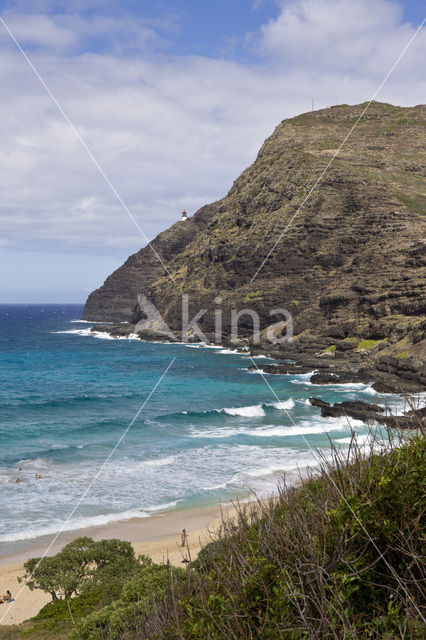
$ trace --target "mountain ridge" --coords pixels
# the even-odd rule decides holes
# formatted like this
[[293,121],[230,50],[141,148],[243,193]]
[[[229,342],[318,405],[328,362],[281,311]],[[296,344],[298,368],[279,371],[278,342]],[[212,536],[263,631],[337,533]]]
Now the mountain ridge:
[[[277,306],[287,308],[293,316],[296,344],[303,348],[326,346],[332,341],[350,338],[380,342],[384,354],[406,354],[425,360],[426,298],[425,215],[425,106],[401,107],[373,102],[306,202],[304,200],[365,108],[365,104],[336,106],[283,120],[262,146],[254,163],[243,172],[223,199],[202,208],[185,222],[178,222],[155,238],[152,244],[165,261],[174,281],[164,271],[149,246],[130,257],[87,301],[83,317],[88,320],[137,322],[144,316],[137,304],[137,294],[142,293],[155,304],[173,331],[181,329],[181,293],[188,293],[190,316],[203,307],[209,310],[199,322],[206,334],[214,332],[215,297],[222,298],[223,332],[229,338],[231,309],[251,308],[259,314],[263,328],[272,323],[269,310]],[[281,234],[282,238],[252,283],[251,279]],[[241,335],[248,338],[253,329],[248,317],[241,325]]]

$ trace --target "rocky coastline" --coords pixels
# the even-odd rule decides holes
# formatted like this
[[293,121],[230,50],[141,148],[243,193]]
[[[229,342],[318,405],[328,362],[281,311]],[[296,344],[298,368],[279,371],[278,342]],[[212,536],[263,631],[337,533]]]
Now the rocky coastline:
[[[407,399],[409,410],[400,416],[389,414],[385,407],[372,403],[348,401],[332,405],[314,397],[310,398],[311,405],[321,408],[322,417],[338,417],[342,416],[362,420],[367,423],[374,421],[393,428],[419,428],[419,422],[426,427],[426,407],[420,407],[418,402],[412,406],[412,397],[426,392],[426,370],[421,363],[408,359],[402,359],[370,352],[364,348],[337,348],[332,351],[320,351],[308,350],[301,352],[297,346],[289,342],[284,345],[275,345],[264,342],[254,345],[247,339],[239,339],[237,344],[228,337],[223,340],[221,347],[230,348],[245,355],[257,356],[262,355],[275,360],[275,364],[262,364],[261,369],[263,373],[277,375],[296,375],[312,373],[308,381],[313,385],[328,385],[361,383],[369,385],[379,394],[397,394]],[[136,325],[125,323],[115,324],[95,324],[90,331],[100,333],[106,333],[112,337],[119,339],[137,336],[140,340],[153,341],[172,341],[159,336],[153,331],[137,331]],[[187,342],[200,343],[196,336],[189,336]],[[247,368],[253,370],[260,368],[253,364]],[[215,344],[212,335],[210,343]]]

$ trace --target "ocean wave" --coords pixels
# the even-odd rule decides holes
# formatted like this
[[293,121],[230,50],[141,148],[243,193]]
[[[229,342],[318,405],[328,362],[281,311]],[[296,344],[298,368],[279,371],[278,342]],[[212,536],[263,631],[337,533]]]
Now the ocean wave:
[[282,463],[272,464],[264,467],[248,470],[245,474],[252,478],[259,478],[264,476],[268,476],[291,471],[294,471],[301,467],[316,466],[316,460],[311,456],[300,456],[286,462],[284,460]]
[[[291,384],[297,384],[311,386],[318,388],[324,387],[329,388],[344,389],[345,391],[349,391],[352,389],[355,391],[359,391],[363,392],[369,386],[364,383],[356,383],[352,382],[344,383],[331,383],[315,384],[307,380],[300,380],[291,380]],[[311,372],[313,373],[303,375],[310,376],[316,372]],[[297,377],[302,377],[301,375]]]
[[255,368],[257,369],[244,369],[247,373],[252,374],[270,375],[274,375],[265,371],[260,368]]
[[318,372],[316,370],[312,370],[312,371],[306,373],[300,374],[288,374],[298,378],[305,379],[307,379],[314,375],[314,374]]
[[176,500],[170,502],[153,506],[144,508],[146,509],[143,510],[150,513],[164,511],[171,509],[177,506],[177,504],[182,501],[180,500]]
[[[47,398],[38,398],[24,397],[16,399],[8,403],[2,403],[2,409],[16,409],[25,410],[30,409],[40,411],[38,410],[60,407],[66,407],[74,405],[88,404],[100,401],[107,403],[113,403],[119,401],[139,400],[141,397],[141,392],[137,389],[122,387],[121,389],[113,388],[108,388],[103,392],[99,391],[97,392],[76,394],[72,395]],[[109,422],[111,418],[103,418],[101,423]]]
[[295,404],[294,399],[290,398],[284,401],[279,401],[275,403],[271,403],[273,407],[279,410],[289,410],[293,408],[294,408]]
[[231,407],[216,409],[216,408],[199,411],[192,411],[184,410],[175,414],[165,414],[157,417],[160,419],[170,419],[174,417],[177,418],[184,416],[190,418],[204,418],[215,415],[226,415],[234,417],[243,417],[252,418],[264,417],[267,412],[289,410],[295,407],[295,401],[291,398],[286,399],[288,400],[269,403],[263,403],[256,405],[251,405],[239,407]]
[[39,457],[34,459],[30,458],[19,460],[16,466],[24,470],[34,470],[47,469],[51,466],[52,462],[49,458],[41,458]]
[[204,342],[197,343],[177,342],[176,344],[191,348],[201,348],[218,349],[220,350],[224,348],[219,345],[212,344],[208,344]]
[[243,355],[241,352],[236,349],[222,348],[216,353],[225,355],[232,354]]
[[0,542],[13,542],[32,539],[48,535],[53,535],[61,531],[77,531],[77,530],[106,525],[115,522],[127,521],[134,518],[147,518],[151,516],[147,512],[150,507],[143,511],[135,509],[117,513],[113,513],[102,515],[90,516],[77,518],[70,520],[64,525],[60,521],[54,524],[41,526],[7,533],[0,535]]
[[[257,427],[251,427],[244,426],[238,427],[230,426],[202,429],[193,428],[190,437],[195,438],[206,438],[225,439],[240,436],[256,437],[257,438],[306,436],[337,431],[348,430],[349,427],[344,418],[328,418],[323,420],[318,418],[313,420],[303,420],[299,424],[286,426],[280,425],[264,425]],[[351,420],[351,427],[365,427],[364,423],[359,420]]]
[[265,412],[263,406],[259,404],[259,405],[248,406],[233,408],[225,408],[220,411],[232,416],[251,417],[260,417],[265,415]]
[[362,393],[365,393],[371,395],[378,395],[376,390],[374,389],[373,389],[372,385],[368,386],[366,388],[361,390]]
[[139,340],[139,336],[135,333],[131,333],[125,336],[114,336],[107,332],[93,331],[89,328],[83,329],[76,329],[51,332],[57,334],[72,334],[81,336],[86,337],[93,337],[98,339],[111,340]]
[[144,461],[141,464],[141,466],[152,467],[159,467],[169,465],[173,463],[175,461],[175,457],[171,456],[168,457]]

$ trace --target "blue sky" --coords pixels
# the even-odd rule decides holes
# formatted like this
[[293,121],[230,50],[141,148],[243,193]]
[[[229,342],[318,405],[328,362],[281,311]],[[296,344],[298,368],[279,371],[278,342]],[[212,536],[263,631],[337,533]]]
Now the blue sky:
[[[337,103],[358,103],[370,98],[422,19],[422,3],[373,0],[147,0],[118,2],[101,0],[29,0],[0,3],[0,13],[146,234],[149,239],[175,221],[184,207],[192,214],[201,205],[222,197],[242,170],[254,160],[259,147],[281,119],[309,110],[312,96],[318,108]],[[81,302],[130,254],[146,244],[11,39],[0,24],[0,88],[0,186],[3,195],[0,205],[0,302]],[[424,28],[376,99],[407,105],[422,102],[425,88],[423,68],[425,35]]]

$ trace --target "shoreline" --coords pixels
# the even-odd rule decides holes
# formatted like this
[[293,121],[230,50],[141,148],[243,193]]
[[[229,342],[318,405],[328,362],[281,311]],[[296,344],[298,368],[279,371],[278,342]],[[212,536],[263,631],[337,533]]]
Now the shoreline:
[[[423,394],[426,390],[426,374],[422,363],[413,359],[399,359],[386,350],[386,340],[373,340],[374,345],[362,348],[363,340],[335,339],[330,351],[329,339],[318,336],[313,345],[308,343],[299,343],[296,337],[283,346],[266,341],[263,336],[258,343],[252,343],[246,338],[241,338],[236,341],[229,336],[224,336],[221,344],[215,344],[211,335],[206,335],[208,343],[188,338],[188,342],[170,339],[148,329],[136,332],[136,325],[101,321],[94,321],[93,326],[82,330],[74,330],[75,334],[84,331],[84,335],[114,339],[129,339],[162,344],[176,344],[201,348],[211,348],[228,351],[251,358],[262,357],[275,360],[276,365],[267,365],[269,373],[294,375],[312,373],[310,380],[313,385],[346,384],[363,383],[371,386],[376,393],[397,395],[401,396]],[[81,320],[89,325],[93,321]]]
[[[232,502],[222,504],[174,509],[147,517],[136,517],[126,520],[119,520],[104,524],[81,528],[62,532],[46,555],[51,556],[57,553],[64,545],[80,536],[88,536],[98,540],[102,538],[112,538],[116,537],[133,543],[140,542],[150,542],[162,540],[181,532],[182,528],[194,527],[199,528],[207,524],[218,516],[221,508],[225,511],[232,509]],[[21,541],[23,548],[0,556],[0,567],[5,564],[17,562],[24,562],[30,557],[41,556],[57,534],[48,534],[40,536]],[[248,497],[238,499],[240,503],[248,501]]]
[[[88,535],[96,540],[115,537],[131,542],[136,554],[148,555],[155,563],[169,562],[177,567],[182,565],[183,553],[187,554],[187,550],[180,547],[180,536],[182,529],[186,529],[191,560],[195,559],[200,549],[210,541],[212,532],[216,531],[223,516],[232,518],[236,513],[236,508],[231,502],[227,504],[178,510],[153,516],[149,518],[139,518],[63,533],[51,548],[48,555],[54,555],[66,544],[77,537]],[[10,604],[4,603],[0,605],[0,619],[5,616],[1,623],[0,627],[19,624],[36,615],[43,606],[51,601],[50,595],[40,590],[31,591],[18,583],[17,576],[24,574],[23,564],[28,558],[42,555],[48,545],[38,543],[17,554],[0,557],[0,585],[3,590],[9,589],[15,597],[22,590],[15,602]]]

